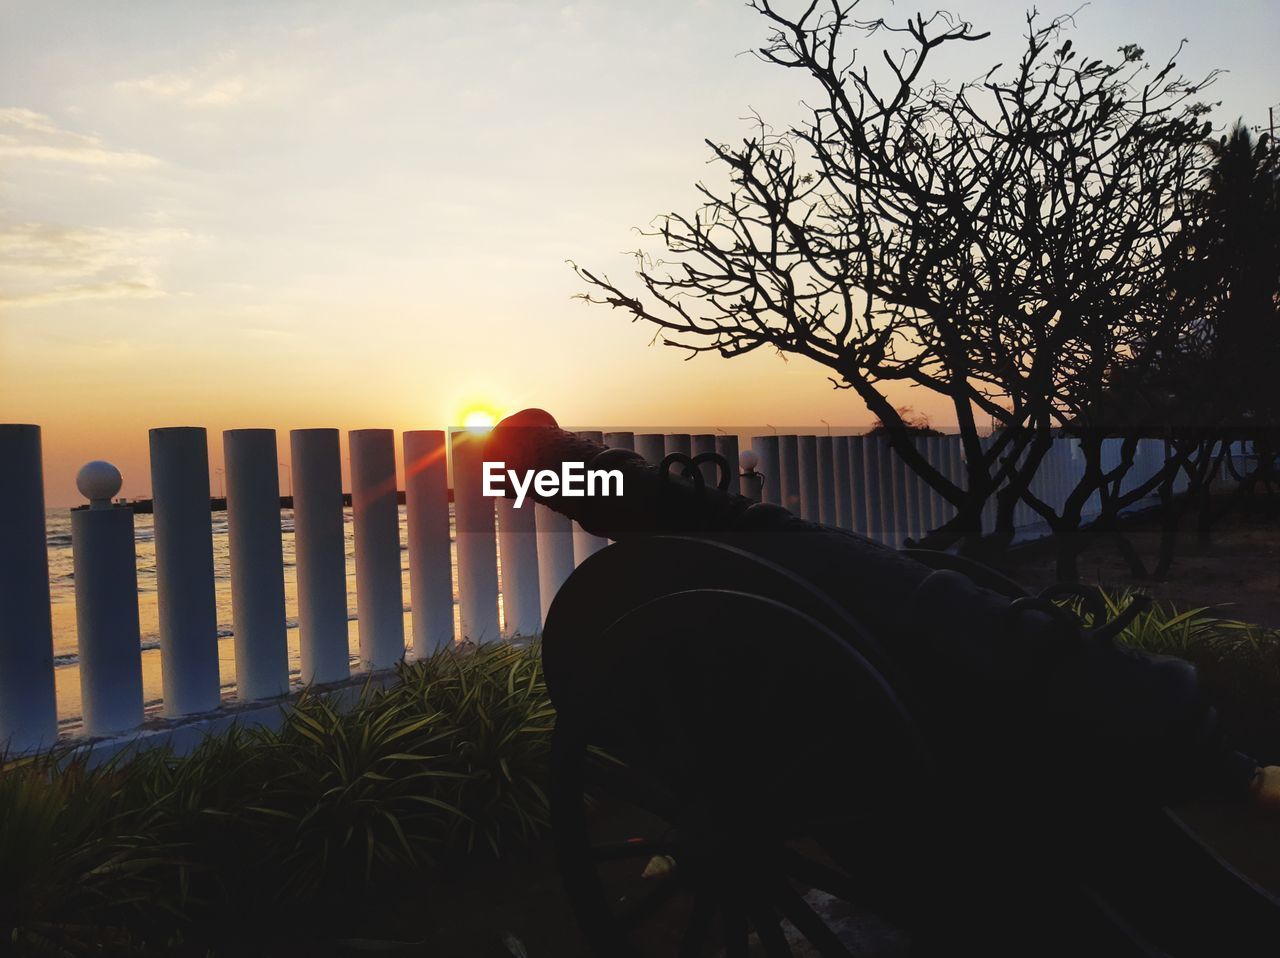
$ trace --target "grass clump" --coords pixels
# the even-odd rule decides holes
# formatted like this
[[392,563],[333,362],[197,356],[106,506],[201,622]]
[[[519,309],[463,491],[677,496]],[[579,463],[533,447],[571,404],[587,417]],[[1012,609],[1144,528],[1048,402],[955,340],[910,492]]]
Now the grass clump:
[[[1267,764],[1280,764],[1280,632],[1223,616],[1217,607],[1204,606],[1180,610],[1173,606],[1155,602],[1118,635],[1117,641],[1149,653],[1176,656],[1196,665],[1206,697],[1213,703],[1234,745]],[[1131,589],[1112,591],[1103,590],[1107,619],[1114,618],[1139,591]]]
[[92,768],[84,757],[62,750],[12,762],[0,774],[0,940],[52,954],[79,954],[92,948],[143,954],[161,950],[204,954],[249,939],[261,942],[264,928],[289,935],[304,927],[328,935],[359,934],[360,903],[409,882],[428,880],[471,854],[493,856],[543,833],[549,817],[545,786],[553,712],[544,686],[538,646],[492,645],[469,651],[448,651],[400,668],[398,681],[386,688],[364,687],[355,703],[341,708],[331,699],[304,693],[277,730],[236,728],[209,738],[184,758],[158,748]]

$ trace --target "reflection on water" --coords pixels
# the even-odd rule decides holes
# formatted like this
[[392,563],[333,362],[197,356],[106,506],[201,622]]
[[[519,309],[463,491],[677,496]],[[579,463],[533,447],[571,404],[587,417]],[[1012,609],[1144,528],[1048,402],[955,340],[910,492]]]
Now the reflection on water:
[[[46,520],[59,719],[65,721],[79,717],[80,703],[73,565],[69,510],[48,510]],[[158,628],[153,515],[135,515],[135,531],[143,669],[144,697],[149,702],[160,699],[162,688],[158,648]],[[225,511],[212,515],[216,603],[219,629],[220,678],[224,686],[233,686],[235,678],[227,521]],[[289,664],[292,673],[300,667],[297,622],[297,595],[292,510],[281,510]],[[344,510],[349,645],[354,663],[358,651],[352,511]],[[401,571],[406,643],[411,645],[412,627],[409,613],[409,591],[406,510],[400,506]],[[456,559],[453,578],[456,604]],[[455,603],[455,631],[458,623]]]

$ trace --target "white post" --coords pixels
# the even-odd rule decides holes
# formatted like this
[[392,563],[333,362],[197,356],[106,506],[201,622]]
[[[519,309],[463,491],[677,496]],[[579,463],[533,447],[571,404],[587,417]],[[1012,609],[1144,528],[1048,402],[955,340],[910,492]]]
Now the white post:
[[854,528],[852,508],[850,448],[850,437],[841,435],[832,438],[832,472],[835,524],[840,528],[850,530]]
[[857,453],[852,452],[856,445],[861,451],[863,466],[860,494],[866,512],[867,536],[877,542],[884,542],[886,524],[880,497],[880,443],[874,437],[858,436],[851,439],[851,471],[857,459]]
[[504,634],[507,638],[530,637],[539,634],[542,624],[538,548],[536,532],[535,504],[531,496],[517,509],[513,499],[503,497],[497,500],[501,594]]
[[[609,543],[609,539],[591,534],[575,523],[573,529],[575,565],[580,564],[588,557],[606,547]],[[576,433],[580,438],[599,443],[603,443],[603,434],[598,431],[583,431]],[[533,524],[532,512],[530,511],[529,524]]]
[[816,443],[817,466],[818,520],[824,525],[837,526],[835,481],[836,477],[834,458],[834,437],[827,435],[817,436]]
[[778,479],[779,487],[780,504],[797,516],[801,516],[800,470],[798,448],[798,437],[794,435],[783,435],[778,437],[779,475]]
[[888,441],[878,436],[867,440],[876,444],[878,455],[877,467],[878,471],[876,490],[879,501],[882,519],[882,543],[896,548],[901,545],[901,517],[895,485],[894,461],[897,457]]
[[738,460],[741,471],[739,478],[739,484],[740,494],[756,503],[761,502],[763,476],[757,470],[759,463],[759,457],[753,449],[748,449],[741,452]]
[[604,444],[610,448],[625,449],[631,451],[636,451],[636,437],[634,433],[630,431],[615,431],[604,434]]
[[866,488],[864,442],[860,436],[845,437],[847,444],[847,467],[845,484],[849,501],[848,508],[849,524],[847,528],[866,536],[871,535]]
[[[946,437],[928,437],[926,441],[926,452],[928,460],[933,467],[945,477],[947,473]],[[929,487],[928,501],[929,511],[929,530],[940,528],[945,521],[944,508],[947,502],[935,488]]]
[[206,431],[203,427],[169,427],[149,431],[162,678],[165,715],[177,716],[214,710],[220,703],[220,693],[209,474]]
[[[969,479],[965,454],[965,449],[962,437],[958,436],[952,442],[950,449],[952,474],[956,483],[962,491],[967,491],[969,486]],[[959,511],[959,507],[952,507],[952,515]]]
[[537,504],[534,509],[537,544],[541,620],[545,624],[551,604],[562,584],[574,570],[572,520],[542,504]]
[[255,700],[287,694],[289,684],[279,478],[276,434],[274,429],[234,429],[223,433],[237,695],[242,700]]
[[484,448],[488,430],[451,430],[450,439],[452,452],[456,530],[459,605],[462,637],[478,645],[500,639],[494,499],[483,495],[483,474]]
[[40,426],[25,424],[1,424],[0,429],[0,750],[10,754],[36,750],[53,745],[57,736],[56,704]]
[[781,505],[779,437],[773,435],[752,437],[751,450],[757,455],[758,463],[755,468],[760,477],[759,498],[761,502],[777,505]]
[[[691,456],[695,457],[705,453],[714,453],[716,449],[716,436],[712,434],[696,434],[691,437]],[[719,471],[714,462],[708,461],[699,466],[705,485],[709,488],[715,488],[719,478]]]
[[[997,515],[997,506],[996,497],[994,493],[989,495],[983,505],[982,512],[982,529],[984,534],[990,533],[994,528]],[[984,460],[992,445],[992,436],[981,437],[980,443]],[[993,475],[999,472],[1001,463],[998,458],[993,466],[988,468],[989,474]]]
[[661,434],[636,434],[634,438],[634,450],[649,463],[656,467],[661,462],[665,455],[665,437]]
[[[950,480],[950,464],[949,437],[934,437],[929,440],[929,451],[930,461],[938,472]],[[946,499],[935,490],[931,497],[931,523],[933,528],[940,528],[949,519],[949,505]]]
[[[923,538],[929,524],[929,484],[924,482],[924,477],[904,460],[902,464],[906,470],[906,482],[908,482],[908,501],[911,507],[911,538],[918,540]],[[920,456],[924,456],[924,437],[917,435],[910,442]]]
[[290,435],[294,503],[295,555],[302,682],[320,684],[344,680],[350,675],[345,534],[339,430],[321,428],[292,430]]
[[405,469],[407,528],[414,655],[420,659],[454,644],[454,606],[446,443],[444,430],[406,431],[403,436]]
[[[715,450],[726,462],[729,472],[729,480],[726,490],[729,494],[741,494],[741,486],[739,465],[740,457],[738,436],[733,434],[715,436]],[[754,497],[758,500],[760,490],[756,489]]]
[[403,659],[405,647],[403,586],[394,433],[392,429],[360,429],[349,432],[353,526],[360,656],[363,668],[373,670],[390,668]]
[[797,443],[799,478],[800,516],[807,521],[819,522],[819,501],[818,467],[815,435],[798,436]]
[[[666,434],[664,438],[664,456],[678,453],[691,457],[692,447],[691,435],[687,434]],[[675,468],[673,472],[679,473],[681,469]]]
[[112,505],[111,499],[120,491],[121,473],[110,463],[96,460],[85,465],[77,476],[77,487],[91,504],[72,511],[71,515],[83,734],[92,737],[117,734],[136,728],[143,720],[143,696],[133,507]]

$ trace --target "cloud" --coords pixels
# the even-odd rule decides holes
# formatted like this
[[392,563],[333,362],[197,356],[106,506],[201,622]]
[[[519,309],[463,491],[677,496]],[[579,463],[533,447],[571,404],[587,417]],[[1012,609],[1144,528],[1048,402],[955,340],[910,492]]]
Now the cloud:
[[22,107],[0,108],[0,160],[31,160],[53,163],[66,163],[100,167],[110,167],[136,169],[154,167],[161,161],[140,151],[109,149],[98,137],[60,128],[47,116]]
[[167,295],[157,275],[157,268],[174,246],[193,239],[190,233],[176,229],[130,229],[74,228],[38,223],[0,223],[0,307],[33,307],[87,299],[148,299]]
[[174,102],[197,107],[227,107],[258,98],[268,84],[261,76],[252,81],[237,68],[238,56],[235,51],[225,51],[207,60],[205,64],[185,72],[165,72],[114,82],[114,89],[128,94],[141,95],[151,99]]
[[64,286],[37,292],[14,295],[0,295],[0,307],[21,307],[45,305],[88,299],[118,299],[123,298],[146,299],[164,296],[164,291],[146,282],[119,282]]

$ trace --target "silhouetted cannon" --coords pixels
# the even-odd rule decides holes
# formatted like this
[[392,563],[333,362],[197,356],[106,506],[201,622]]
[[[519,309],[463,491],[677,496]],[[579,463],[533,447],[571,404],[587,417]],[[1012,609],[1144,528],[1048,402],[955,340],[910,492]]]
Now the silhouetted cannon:
[[1096,594],[1074,594],[1086,623],[1048,594],[1034,596],[994,571],[951,555],[891,549],[706,486],[694,461],[671,455],[658,466],[561,431],[547,414],[532,409],[503,422],[493,435],[487,457],[518,470],[558,469],[566,461],[623,473],[622,497],[538,497],[615,544],[588,558],[563,585],[547,617],[542,646],[546,677],[558,715],[553,748],[552,803],[557,853],[572,905],[593,948],[600,955],[788,955],[799,938],[820,955],[912,953],[922,955],[1238,955],[1280,926],[1280,906],[1212,853],[1164,806],[1192,795],[1243,793],[1256,764],[1225,747],[1189,664],[1130,652],[1111,641],[1138,608],[1105,623]]

